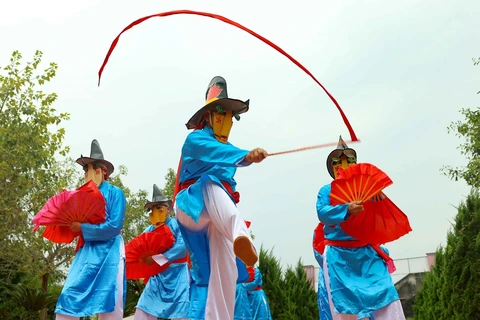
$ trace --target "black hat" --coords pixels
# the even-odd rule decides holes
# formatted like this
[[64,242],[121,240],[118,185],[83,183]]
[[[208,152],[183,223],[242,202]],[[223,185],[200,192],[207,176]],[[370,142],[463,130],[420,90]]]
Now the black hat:
[[336,149],[333,150],[328,156],[326,162],[327,169],[332,178],[335,178],[333,168],[333,158],[338,158],[343,154],[344,154],[348,157],[352,156],[356,158],[357,158],[356,151],[353,149],[348,147],[346,143],[344,141],[340,135],[338,144]]
[[231,111],[238,121],[239,117],[239,114],[247,112],[249,108],[249,100],[245,101],[246,102],[236,99],[232,99],[228,98],[226,80],[220,76],[216,76],[209,83],[206,94],[206,105],[200,109],[190,118],[186,124],[187,129],[195,129],[200,124],[204,113],[208,111],[216,110],[219,105],[224,111]]
[[104,165],[107,169],[107,176],[109,176],[113,173],[114,169],[114,166],[108,161],[104,159],[103,153],[100,147],[99,142],[95,139],[94,139],[91,144],[91,148],[90,157],[85,157],[81,155],[82,156],[75,161],[82,166],[84,166],[93,163],[99,163]]
[[155,183],[153,186],[153,191],[152,200],[151,202],[147,200],[147,202],[144,207],[144,209],[151,209],[152,207],[161,203],[168,202],[170,208],[172,207],[172,203],[171,199],[166,198],[163,194],[159,188]]

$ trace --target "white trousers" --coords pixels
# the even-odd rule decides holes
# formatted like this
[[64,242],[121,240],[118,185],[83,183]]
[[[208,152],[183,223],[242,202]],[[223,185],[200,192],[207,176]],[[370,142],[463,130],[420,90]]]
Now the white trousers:
[[[123,289],[124,281],[125,251],[125,248],[123,238],[121,238],[120,251],[120,259],[118,267],[117,278],[117,295],[115,307],[114,311],[109,313],[102,313],[98,314],[98,320],[119,320],[123,319],[123,312],[124,314],[123,305],[123,295],[124,287]],[[56,320],[75,320],[80,318],[61,314],[56,314]]]
[[[402,306],[400,300],[397,300],[378,310],[372,312],[375,320],[405,320],[405,318]],[[325,280],[332,317],[332,320],[357,320],[359,316],[348,314],[340,314],[335,312],[330,290],[329,278],[327,264],[327,255],[328,245],[325,251],[323,266]],[[362,320],[366,320],[369,318],[362,318]]]
[[177,219],[180,224],[189,230],[196,231],[206,230],[209,241],[210,251],[210,274],[205,313],[205,320],[233,320],[234,313],[236,286],[236,281],[238,277],[238,273],[236,265],[236,258],[233,249],[233,243],[236,238],[240,236],[247,236],[253,244],[244,220],[240,215],[238,210],[227,193],[221,187],[214,183],[209,182],[204,187],[203,194],[205,206],[199,218],[198,224],[196,223],[184,212],[176,207],[175,210]]

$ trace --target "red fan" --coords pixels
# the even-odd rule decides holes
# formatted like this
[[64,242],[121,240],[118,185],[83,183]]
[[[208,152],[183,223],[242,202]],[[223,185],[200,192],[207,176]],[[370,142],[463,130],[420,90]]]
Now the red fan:
[[382,244],[393,241],[407,234],[412,230],[407,216],[382,192],[381,192],[363,203],[364,210],[355,216],[351,216],[347,221],[341,224],[342,229],[348,234],[357,239],[372,244]]
[[93,181],[89,181],[76,190],[70,191],[65,190],[49,199],[43,208],[37,214],[32,221],[35,223],[34,232],[41,226],[46,226],[43,237],[57,243],[71,243],[75,237],[80,235],[80,232],[76,233],[72,232],[69,227],[72,222],[76,222],[98,224],[106,221],[105,214],[105,199],[98,188]]
[[151,232],[145,232],[129,241],[125,246],[126,254],[126,279],[133,280],[144,278],[148,278],[165,270],[169,265],[169,263],[161,266],[156,263],[149,266],[142,261],[146,257],[162,253],[174,245],[175,239],[170,229],[167,225],[161,225]]
[[394,182],[382,171],[374,165],[367,163],[362,163],[351,166],[346,169],[340,169],[338,177],[332,182],[330,198],[334,204],[342,204],[354,201],[364,201],[371,198],[385,188]]

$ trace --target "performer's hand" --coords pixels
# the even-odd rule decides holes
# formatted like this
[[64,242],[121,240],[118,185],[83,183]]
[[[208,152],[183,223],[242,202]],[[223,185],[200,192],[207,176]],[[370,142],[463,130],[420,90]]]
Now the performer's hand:
[[364,210],[363,206],[361,201],[355,201],[350,203],[349,202],[348,209],[348,213],[355,216],[356,215]]
[[250,151],[245,158],[245,160],[249,162],[253,162],[258,163],[264,160],[268,155],[268,154],[264,149],[260,148],[257,148]]
[[74,232],[80,232],[81,230],[81,223],[79,222],[72,222],[70,226],[70,229]]
[[154,259],[150,256],[147,257],[142,260],[147,266],[150,266],[155,263]]

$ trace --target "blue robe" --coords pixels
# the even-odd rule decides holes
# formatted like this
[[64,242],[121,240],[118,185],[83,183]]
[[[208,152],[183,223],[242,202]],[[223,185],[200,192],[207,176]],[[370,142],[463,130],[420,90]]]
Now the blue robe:
[[[186,261],[182,263],[175,263],[170,265],[162,272],[149,278],[147,284],[140,297],[136,307],[151,315],[161,318],[187,318],[189,315],[190,302],[189,295],[189,282],[188,265]],[[186,257],[186,248],[176,220],[169,217],[165,222],[172,232],[175,238],[175,244],[163,253],[169,262]],[[144,232],[151,232],[156,228],[151,224]]]
[[[246,166],[251,164],[243,160],[249,151],[240,149],[229,143],[224,144],[215,139],[213,131],[209,126],[203,129],[193,131],[187,137],[182,149],[181,162],[179,173],[179,184],[191,180],[197,181],[176,195],[176,206],[190,217],[197,223],[204,206],[203,190],[204,184],[210,181],[217,184],[227,192],[221,182],[227,182],[235,193],[236,187],[234,176],[238,166]],[[210,273],[209,250],[209,244],[206,229],[199,232],[188,230],[180,224],[180,228],[190,255],[192,266],[191,275],[197,284],[207,285]],[[245,264],[236,258],[238,273],[237,283],[245,282],[248,278],[248,274]],[[229,194],[233,202],[233,197]]]
[[234,320],[252,320],[252,314],[248,297],[247,291],[244,286],[244,284],[237,284],[236,289],[235,307],[234,312]]
[[190,307],[189,316],[190,320],[205,320],[205,313],[206,303],[208,291],[208,285],[198,285],[192,280],[190,286]]
[[[108,313],[114,311],[117,294],[117,276],[120,259],[120,246],[122,242],[122,236],[120,232],[123,226],[126,207],[126,200],[122,190],[104,181],[98,188],[106,200],[106,222],[99,224],[80,224],[85,242],[84,246],[79,249],[74,259],[60,296],[57,302],[55,313],[78,317],[89,316],[100,313]],[[125,305],[126,289],[126,280],[124,272],[123,302]]]
[[[314,254],[317,261],[319,265],[318,284],[317,299],[319,311],[319,320],[331,320],[333,319],[329,304],[328,295],[326,284],[324,276],[323,265],[323,256],[318,252],[314,249]],[[370,320],[374,320],[373,313],[369,312],[370,313],[361,313],[358,315],[358,319],[366,318]]]
[[[368,313],[382,308],[399,299],[399,297],[385,263],[381,257],[369,246],[357,248],[345,248],[329,246],[326,251],[331,293],[336,312],[344,314],[355,314]],[[321,188],[318,194],[316,207],[319,220],[324,224],[325,238],[331,240],[356,240],[341,229],[340,224],[348,218],[348,204],[332,206],[330,202],[331,185],[329,184]],[[381,248],[387,253],[387,249]]]
[[253,320],[272,320],[272,318],[267,298],[265,293],[263,289],[255,290],[258,286],[262,286],[263,282],[262,280],[262,276],[259,269],[255,267],[254,279],[250,282],[243,284],[248,293],[248,297]]

